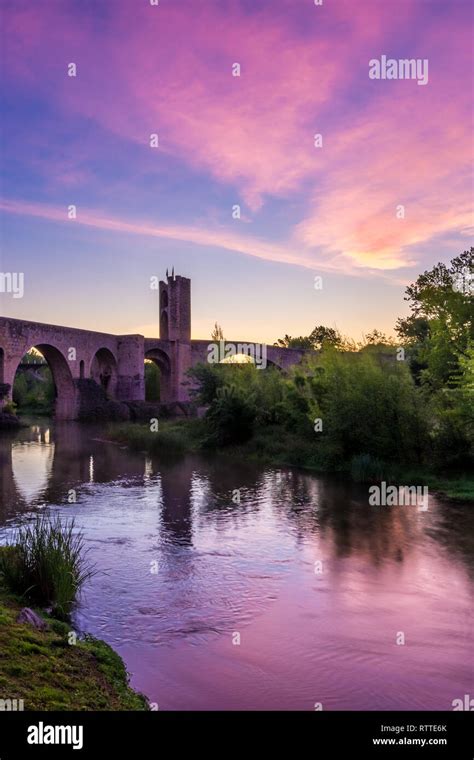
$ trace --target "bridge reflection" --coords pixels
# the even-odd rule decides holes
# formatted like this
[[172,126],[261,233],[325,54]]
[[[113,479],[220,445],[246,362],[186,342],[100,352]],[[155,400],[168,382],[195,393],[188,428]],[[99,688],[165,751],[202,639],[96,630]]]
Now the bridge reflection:
[[[322,540],[331,545],[334,558],[342,559],[355,554],[368,558],[374,567],[388,561],[403,562],[424,536],[427,526],[435,539],[466,562],[474,576],[473,556],[474,512],[465,506],[445,502],[431,495],[428,524],[415,509],[404,508],[369,508],[367,501],[367,488],[333,479],[321,478],[297,471],[263,468],[257,465],[210,456],[187,455],[179,459],[148,456],[104,440],[104,430],[98,427],[56,422],[53,426],[44,420],[0,438],[0,526],[15,516],[48,506],[89,505],[97,501],[93,491],[103,485],[115,485],[121,489],[134,489],[131,499],[141,500],[147,492],[157,503],[157,526],[171,545],[191,546],[196,543],[196,535],[204,523],[218,533],[243,519],[250,519],[266,509],[268,518],[283,521],[298,544],[318,543]],[[111,487],[110,493],[101,492],[97,509],[106,508],[107,500],[116,498],[117,490]]]

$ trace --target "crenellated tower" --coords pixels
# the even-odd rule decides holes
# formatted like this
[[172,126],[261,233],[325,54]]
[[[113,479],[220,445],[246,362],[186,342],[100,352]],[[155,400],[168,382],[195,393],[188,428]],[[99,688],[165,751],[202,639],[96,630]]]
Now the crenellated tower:
[[160,337],[163,340],[189,342],[191,338],[191,280],[185,277],[174,275],[174,267],[170,276],[166,271],[166,281],[160,281],[159,286]]

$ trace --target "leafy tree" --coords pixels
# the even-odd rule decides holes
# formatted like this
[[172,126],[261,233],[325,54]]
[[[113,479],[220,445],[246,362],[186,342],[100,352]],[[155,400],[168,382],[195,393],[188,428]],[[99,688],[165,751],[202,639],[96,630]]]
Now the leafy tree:
[[361,348],[374,347],[380,348],[387,346],[395,346],[395,341],[391,338],[386,336],[386,334],[382,332],[375,328],[372,332],[365,335]]
[[285,348],[313,349],[313,346],[311,336],[306,336],[292,337],[287,334],[282,338],[278,339],[274,344],[274,345]]
[[413,351],[419,381],[429,384],[433,390],[439,389],[446,385],[454,386],[461,370],[461,359],[467,356],[474,339],[474,303],[472,285],[474,278],[474,247],[452,260],[449,266],[441,262],[432,269],[419,276],[415,283],[407,288],[405,300],[409,301],[412,312],[407,318],[398,320],[396,330],[400,338]]
[[337,467],[359,455],[366,454],[388,461],[407,462],[420,462],[426,439],[426,431],[422,397],[416,389],[408,369],[402,362],[386,362],[372,353],[343,353],[329,348],[305,367],[295,368],[294,381],[296,395],[303,399],[308,422],[312,428],[315,420],[322,420],[322,430],[316,434],[327,464]]
[[474,270],[474,247],[452,260],[449,265],[440,263],[420,276],[406,291],[406,299],[410,303],[412,312],[407,318],[398,320],[396,329],[402,341],[407,348],[412,372],[426,394],[426,402],[431,411],[433,462],[437,467],[463,468],[471,464],[474,451],[473,428],[473,397],[474,303],[473,292]]
[[38,413],[50,413],[54,404],[55,392],[55,387],[51,371],[48,365],[40,365],[36,372],[28,371],[19,371],[16,375],[13,386],[13,400],[20,409],[30,409]]
[[216,397],[218,389],[224,384],[224,380],[225,370],[229,368],[222,364],[216,365],[200,363],[189,369],[187,374],[190,379],[189,386],[189,393],[194,402],[201,406],[205,406],[211,404]]
[[274,345],[287,348],[297,348],[313,350],[320,350],[325,345],[331,345],[341,349],[344,345],[344,341],[340,333],[337,329],[320,325],[315,327],[309,336],[292,337],[286,334],[284,337],[277,340]]
[[320,350],[325,346],[332,346],[339,349],[344,346],[344,341],[340,333],[337,329],[320,325],[315,327],[310,336],[314,350]]
[[160,372],[159,368],[155,362],[147,360],[145,363],[145,397],[147,401],[160,401]]
[[223,341],[225,340],[222,327],[216,322],[215,323],[214,328],[211,334],[211,340],[216,342],[219,341]]

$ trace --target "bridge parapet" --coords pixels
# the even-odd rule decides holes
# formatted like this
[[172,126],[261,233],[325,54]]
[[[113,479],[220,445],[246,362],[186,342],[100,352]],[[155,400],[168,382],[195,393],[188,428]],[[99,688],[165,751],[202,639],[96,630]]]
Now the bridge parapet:
[[[102,386],[109,397],[118,401],[145,401],[144,363],[147,358],[158,364],[161,372],[161,401],[165,403],[189,401],[190,382],[187,371],[198,362],[207,363],[212,340],[189,340],[191,315],[190,280],[173,274],[160,284],[160,325],[162,329],[160,338],[145,338],[140,335],[119,335],[3,317],[0,317],[0,384],[7,384],[12,388],[16,372],[25,354],[34,346],[43,355],[51,369],[56,389],[56,417],[63,419],[76,419],[80,409],[81,381],[91,379]],[[250,341],[236,341],[226,340],[223,347],[232,346],[233,353],[241,352],[252,356],[251,347],[259,349],[257,365],[264,367],[266,363],[286,369],[302,360],[304,356],[315,352],[298,349],[291,349],[270,345],[266,346]]]

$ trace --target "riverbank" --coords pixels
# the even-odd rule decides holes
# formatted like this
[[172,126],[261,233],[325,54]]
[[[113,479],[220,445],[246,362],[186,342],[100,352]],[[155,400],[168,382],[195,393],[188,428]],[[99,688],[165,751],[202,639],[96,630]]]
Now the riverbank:
[[128,683],[128,676],[124,663],[118,654],[103,641],[90,637],[78,638],[75,644],[69,643],[71,639],[71,625],[55,620],[36,609],[37,614],[47,622],[48,630],[39,630],[27,623],[16,622],[23,603],[7,590],[0,581],[0,700],[23,700],[24,710],[99,711],[142,711],[148,709],[146,698],[132,690]]
[[[275,425],[266,427],[254,433],[252,437],[244,443],[230,445],[216,450],[221,456],[244,459],[276,467],[296,467],[320,474],[337,474],[357,481],[372,482],[385,479],[397,483],[426,485],[431,490],[456,501],[474,501],[474,477],[467,474],[459,474],[455,476],[430,472],[428,468],[412,467],[400,468],[394,465],[381,465],[381,471],[367,478],[348,463],[341,463],[340,470],[327,469],[319,458],[317,448],[314,443],[303,439],[296,434]],[[151,454],[170,455],[195,451],[208,451],[205,420],[200,419],[161,421],[158,432],[152,432],[147,425],[132,423],[109,426],[106,438],[137,451],[144,451]]]

